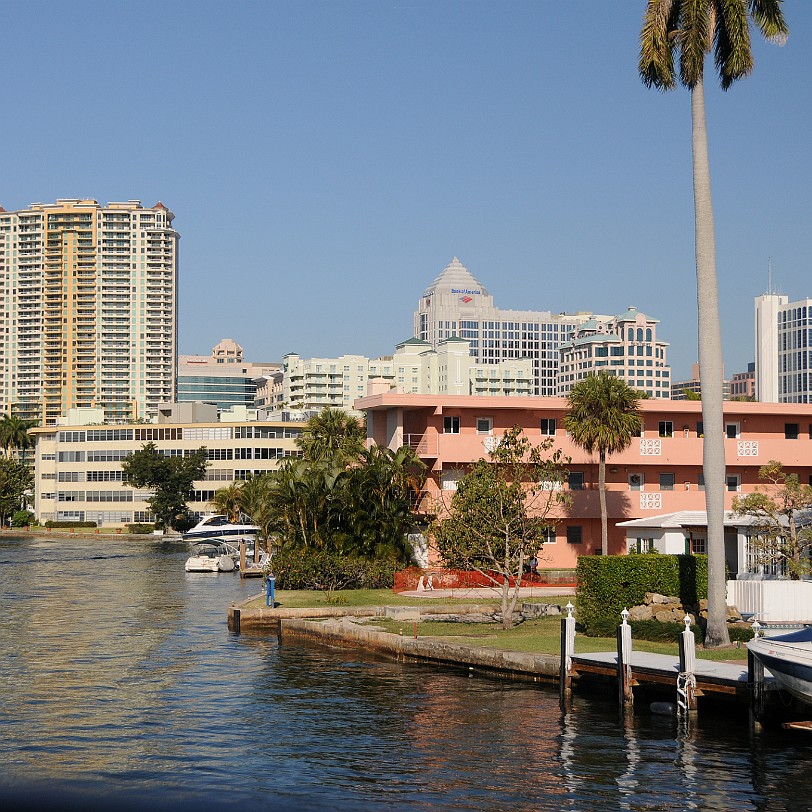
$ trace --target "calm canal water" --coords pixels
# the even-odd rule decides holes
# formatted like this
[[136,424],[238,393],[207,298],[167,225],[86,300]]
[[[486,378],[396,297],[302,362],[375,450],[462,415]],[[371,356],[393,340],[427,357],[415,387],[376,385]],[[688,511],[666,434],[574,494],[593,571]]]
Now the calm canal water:
[[363,654],[277,643],[277,639],[228,633],[225,623],[228,604],[258,592],[261,584],[231,575],[186,574],[182,569],[189,547],[179,542],[18,538],[2,535],[0,549],[0,806],[141,809],[196,808],[355,809],[524,810],[804,809],[812,806],[807,776],[812,739],[777,733],[751,738],[744,723],[708,717],[690,734],[680,733],[671,719],[641,714],[624,730],[611,702],[578,698],[574,712],[562,720],[553,690],[493,680],[418,664],[396,664]]

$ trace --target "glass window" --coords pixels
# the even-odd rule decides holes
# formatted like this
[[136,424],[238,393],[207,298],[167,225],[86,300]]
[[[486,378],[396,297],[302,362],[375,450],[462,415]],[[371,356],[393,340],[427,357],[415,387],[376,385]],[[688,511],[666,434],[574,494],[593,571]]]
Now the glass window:
[[541,418],[540,423],[541,434],[548,436],[554,436],[556,433],[556,419],[552,418]]
[[628,477],[629,489],[633,491],[639,491],[643,489],[644,481],[644,477],[642,473],[634,472],[630,473]]
[[568,477],[569,490],[580,490],[584,489],[584,476],[583,472],[574,472],[570,471]]
[[460,418],[457,416],[446,416],[444,419],[444,433],[453,434],[460,434]]
[[725,423],[725,429],[726,437],[729,439],[737,439],[739,436],[739,423]]
[[488,417],[480,417],[482,418],[477,418],[476,423],[477,434],[492,435],[492,418]]
[[675,482],[675,473],[660,473],[659,477],[660,491],[670,491],[674,490]]
[[673,421],[659,421],[659,437],[673,437]]
[[739,491],[740,487],[740,477],[736,474],[731,475],[727,475],[726,480],[726,487],[727,491],[731,492],[735,492]]
[[567,526],[566,530],[567,542],[570,543],[581,543],[583,539],[582,538],[582,526]]
[[799,433],[800,429],[798,423],[785,423],[785,439],[789,439],[794,440],[799,438]]

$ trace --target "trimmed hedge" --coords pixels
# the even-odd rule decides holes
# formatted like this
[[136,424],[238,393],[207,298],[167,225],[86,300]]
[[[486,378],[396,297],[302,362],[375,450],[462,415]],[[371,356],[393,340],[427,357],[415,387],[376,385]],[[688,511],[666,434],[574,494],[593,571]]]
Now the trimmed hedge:
[[707,556],[648,554],[637,554],[626,556],[580,556],[577,565],[577,591],[578,621],[588,629],[602,620],[607,620],[616,625],[620,622],[620,612],[625,608],[642,604],[646,592],[654,592],[669,596],[678,596],[683,604],[697,604],[699,600],[707,598]]
[[59,521],[47,520],[44,526],[47,528],[59,529],[78,528],[93,528],[97,527],[97,523],[94,521]]
[[[630,621],[627,624],[631,627],[633,640],[643,640],[653,642],[678,642],[679,636],[684,630],[684,623],[666,623],[654,620]],[[586,635],[593,637],[607,637],[614,638],[620,621],[612,621],[608,619],[597,620],[587,628]],[[750,628],[734,625],[728,625],[728,630],[731,642],[741,641],[745,642],[753,638],[753,632]],[[704,644],[704,625],[691,624],[691,629],[694,633],[698,645]]]
[[275,589],[304,590],[377,589],[393,588],[395,561],[387,559],[367,559],[343,555],[328,551],[298,550],[284,550],[274,554],[269,570],[275,575]]
[[128,523],[126,526],[129,534],[152,534],[155,528],[155,523]]

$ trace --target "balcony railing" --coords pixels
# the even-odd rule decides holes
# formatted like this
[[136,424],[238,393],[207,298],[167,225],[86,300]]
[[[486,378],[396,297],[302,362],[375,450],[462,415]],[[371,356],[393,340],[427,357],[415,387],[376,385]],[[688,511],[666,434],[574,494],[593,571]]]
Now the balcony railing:
[[402,445],[406,446],[414,450],[419,457],[436,457],[438,454],[439,446],[437,434],[430,435],[422,434],[403,434]]

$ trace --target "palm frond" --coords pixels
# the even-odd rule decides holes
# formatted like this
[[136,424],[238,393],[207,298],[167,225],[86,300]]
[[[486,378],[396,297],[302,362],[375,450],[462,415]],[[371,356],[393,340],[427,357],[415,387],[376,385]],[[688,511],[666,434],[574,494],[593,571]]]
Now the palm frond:
[[681,7],[681,27],[679,35],[680,63],[680,75],[681,81],[686,87],[693,89],[703,79],[704,63],[706,55],[710,50],[711,40],[711,26],[712,0],[682,0]]
[[747,75],[753,70],[753,62],[747,14],[747,0],[717,0],[714,37],[714,59],[722,87],[725,91],[738,79]]
[[639,73],[646,86],[664,90],[672,89],[676,84],[676,76],[674,62],[675,35],[676,23],[679,18],[679,2],[675,0],[648,0],[641,33],[641,43],[639,63]]
[[784,19],[782,9],[782,0],[749,0],[749,8],[751,19],[765,37],[770,41],[782,46],[786,43],[789,32],[788,27]]

